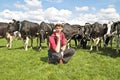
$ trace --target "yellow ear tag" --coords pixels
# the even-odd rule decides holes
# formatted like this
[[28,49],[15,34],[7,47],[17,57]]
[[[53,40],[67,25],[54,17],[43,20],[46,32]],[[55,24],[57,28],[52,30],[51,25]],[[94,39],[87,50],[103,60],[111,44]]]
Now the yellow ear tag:
[[48,32],[45,33],[48,34]]
[[48,32],[45,33],[48,34]]

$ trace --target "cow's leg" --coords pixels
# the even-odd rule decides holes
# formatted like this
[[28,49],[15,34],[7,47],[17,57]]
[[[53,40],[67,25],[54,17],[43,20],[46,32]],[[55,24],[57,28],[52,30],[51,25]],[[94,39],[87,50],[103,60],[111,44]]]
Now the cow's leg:
[[82,43],[80,38],[79,40],[79,45],[80,49],[82,47]]
[[107,41],[106,43],[107,35],[104,35],[103,38],[103,42],[104,44],[103,45],[105,49],[107,46]]
[[6,37],[7,43],[6,47],[9,48],[11,48],[12,44],[13,38],[9,33],[6,33]]
[[101,38],[99,42],[99,47],[101,48],[102,47],[101,42]]
[[40,41],[39,46],[39,50],[43,49],[42,48],[42,41],[40,36],[39,41],[40,39],[39,43]]
[[113,35],[110,40],[110,43],[111,49],[112,47]]
[[75,43],[75,48],[77,48],[77,39],[76,38],[74,39]]
[[70,46],[71,39],[70,39],[68,40],[67,41],[67,48],[70,49],[71,45]]
[[70,49],[70,42],[67,43],[68,49]]
[[25,51],[29,50],[28,49],[28,45],[29,39],[30,38],[26,37],[24,45]]
[[33,37],[31,37],[31,48],[33,48]]
[[95,40],[91,39],[90,40],[91,46],[90,44],[91,48],[90,46],[90,51],[94,50],[93,49],[94,41]]
[[95,39],[97,40],[96,45],[96,51],[98,51],[98,49],[100,42],[101,39],[99,38]]
[[9,40],[11,39],[7,38],[6,37],[7,43],[6,47],[8,48],[9,46]]
[[49,46],[49,36],[47,36],[47,46]]
[[9,44],[9,48],[11,48],[13,40],[13,36],[10,36]]
[[7,31],[6,36],[7,44],[6,45],[7,49],[9,46],[9,42],[10,38],[9,40],[10,35]]
[[38,36],[36,40],[37,42],[37,48],[38,50],[38,46],[39,42],[38,43],[39,39]]
[[118,55],[119,51],[119,49],[118,51],[119,45],[119,35],[116,35],[116,51]]

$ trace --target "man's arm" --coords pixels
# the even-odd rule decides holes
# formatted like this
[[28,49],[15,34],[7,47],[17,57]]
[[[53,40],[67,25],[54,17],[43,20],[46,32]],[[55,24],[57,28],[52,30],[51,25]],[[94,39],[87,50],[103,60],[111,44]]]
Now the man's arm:
[[55,50],[58,54],[60,51],[60,37],[58,37],[57,44]]

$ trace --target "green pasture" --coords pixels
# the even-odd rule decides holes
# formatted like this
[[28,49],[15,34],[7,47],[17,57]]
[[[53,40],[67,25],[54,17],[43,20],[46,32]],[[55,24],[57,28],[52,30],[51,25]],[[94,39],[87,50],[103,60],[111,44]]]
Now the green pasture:
[[[113,49],[109,48],[111,47],[109,45],[108,48],[104,49],[103,47],[97,52],[94,50],[91,54],[89,51],[89,46],[85,49],[78,48],[73,56],[70,61],[66,64],[61,64],[63,65],[57,64],[48,64],[47,61],[47,53],[48,47],[47,49],[46,43],[43,43],[43,49],[40,51],[37,50],[35,46],[36,46],[36,40],[34,40],[34,47],[32,50],[29,46],[28,52],[23,49],[23,41],[21,40],[14,40],[13,44],[12,49],[8,49],[4,46],[6,46],[6,40],[4,39],[0,39],[0,80],[120,80],[120,55],[115,53],[115,44],[113,44]],[[74,42],[72,42],[72,46],[74,49]]]

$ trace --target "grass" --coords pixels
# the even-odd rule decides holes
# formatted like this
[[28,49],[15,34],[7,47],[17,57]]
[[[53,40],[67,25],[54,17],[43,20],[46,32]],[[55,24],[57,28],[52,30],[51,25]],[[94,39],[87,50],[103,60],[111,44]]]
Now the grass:
[[[101,48],[99,52],[93,51],[90,55],[89,49],[76,49],[76,51],[72,58],[71,59],[67,64],[60,65],[60,64],[55,65],[53,64],[48,64],[47,61],[47,51],[48,49],[45,43],[43,43],[44,48],[40,51],[37,51],[35,47],[34,49],[29,48],[26,52],[23,48],[23,41],[19,40],[15,40],[13,44],[12,49],[8,49],[5,47],[6,43],[6,40],[4,39],[0,39],[0,76],[0,80],[120,80],[120,75],[119,77],[120,71],[120,55],[115,53],[115,49],[114,48],[112,49],[108,47],[109,48],[105,49]],[[35,41],[34,43],[34,47],[36,45]],[[73,45],[72,45],[73,47],[75,46]]]

